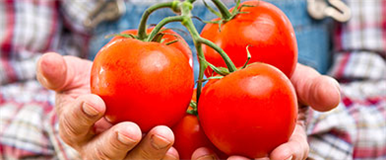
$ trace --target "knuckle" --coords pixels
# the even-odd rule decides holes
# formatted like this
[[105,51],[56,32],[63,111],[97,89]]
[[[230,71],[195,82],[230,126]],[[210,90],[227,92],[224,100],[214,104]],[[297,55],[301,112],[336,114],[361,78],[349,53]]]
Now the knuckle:
[[60,118],[60,122],[59,122],[61,127],[61,131],[63,135],[63,136],[72,137],[77,137],[82,135],[85,133],[80,132],[78,128],[77,128],[75,123],[74,123],[68,118],[62,117],[64,118]]
[[71,139],[70,137],[69,139],[67,135],[64,131],[63,133],[63,129],[59,129],[59,135],[60,137],[64,142],[72,147],[75,147],[72,145],[74,145],[72,140]]
[[74,138],[70,137],[68,131],[64,131],[66,130],[62,127],[59,127],[59,136],[63,142],[70,146],[76,150],[79,151],[79,146],[80,146],[79,142],[74,140]]
[[[164,157],[159,155],[158,155],[155,153],[150,152],[150,151],[143,148],[139,148],[139,156],[143,159],[161,159],[161,157]],[[160,158],[157,158],[158,157]]]
[[96,159],[105,160],[111,160],[115,158],[110,157],[112,156],[105,152],[107,151],[102,149],[103,148],[97,147],[95,149],[95,153]]
[[112,140],[114,141],[110,141],[108,146],[112,149],[111,150],[115,152],[127,150],[126,148],[128,147],[126,146],[122,143],[116,140]]

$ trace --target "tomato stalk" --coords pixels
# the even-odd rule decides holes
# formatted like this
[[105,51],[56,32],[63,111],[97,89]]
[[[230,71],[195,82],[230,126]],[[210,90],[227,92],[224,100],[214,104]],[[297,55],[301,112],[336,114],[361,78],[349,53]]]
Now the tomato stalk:
[[222,17],[221,18],[225,20],[227,20],[231,18],[232,16],[232,14],[227,10],[229,9],[225,6],[224,2],[223,4],[220,0],[212,0],[212,1],[216,6],[219,10],[221,14]]
[[147,28],[146,24],[149,16],[150,16],[150,14],[159,9],[164,8],[170,8],[176,13],[180,12],[179,8],[177,6],[179,2],[178,0],[175,0],[171,2],[167,2],[161,3],[151,6],[148,8],[146,10],[142,15],[139,26],[138,27],[138,39],[143,40],[147,38],[146,30]]
[[165,18],[160,22],[159,22],[148,36],[146,40],[147,41],[151,42],[153,38],[159,33],[162,28],[162,27],[171,22],[183,21],[184,17],[182,16],[175,16],[173,17],[169,17]]
[[191,11],[192,9],[191,5],[192,4],[187,1],[183,2],[182,1],[181,10],[181,15],[185,17],[183,21],[181,23],[187,28],[191,35],[195,46],[196,48],[197,54],[199,61],[200,66],[199,67],[199,75],[197,85],[197,102],[199,101],[199,97],[200,97],[204,73],[205,70],[207,66],[205,62],[205,57],[203,53],[202,46],[202,44],[208,45],[218,52],[221,55],[225,62],[230,72],[233,72],[237,70],[237,69],[226,53],[219,47],[212,42],[206,39],[201,37],[193,23],[192,19],[191,18]]
[[[220,18],[220,20],[212,21],[208,21],[205,23],[214,23],[219,24],[219,29],[221,32],[221,25],[231,20],[237,16],[238,14],[243,13],[247,13],[245,12],[241,12],[241,9],[244,7],[252,7],[254,6],[246,5],[242,5],[240,6],[241,1],[239,0],[236,1],[236,6],[233,8],[235,8],[231,13],[228,9],[224,3],[223,3],[219,0],[212,0],[212,1],[216,6],[220,12],[221,13],[220,16],[218,12],[214,13]],[[206,5],[206,2],[205,4],[209,10],[213,11],[211,12],[216,12],[211,10],[214,10],[210,7]]]

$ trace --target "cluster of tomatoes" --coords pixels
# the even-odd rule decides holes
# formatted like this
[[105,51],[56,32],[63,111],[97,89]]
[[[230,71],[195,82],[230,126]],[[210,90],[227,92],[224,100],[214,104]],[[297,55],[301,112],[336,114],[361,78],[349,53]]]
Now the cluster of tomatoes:
[[[203,87],[200,97],[197,101],[198,116],[186,113],[194,92],[194,84],[191,51],[185,41],[176,33],[171,30],[163,30],[162,40],[158,42],[144,42],[136,39],[117,36],[101,49],[94,61],[91,77],[91,92],[98,95],[106,102],[107,109],[105,117],[109,122],[116,123],[124,121],[132,121],[138,124],[143,132],[147,132],[156,125],[167,125],[173,129],[175,136],[175,147],[178,151],[181,159],[190,159],[194,150],[200,147],[208,147],[219,152],[220,156],[233,155],[242,155],[252,158],[263,157],[279,145],[288,141],[294,129],[297,116],[297,101],[295,91],[289,79],[294,71],[297,61],[297,47],[295,35],[291,24],[285,14],[271,4],[261,1],[247,1],[242,4],[252,6],[240,9],[243,14],[239,14],[232,19],[220,25],[216,24],[207,24],[201,32],[201,37],[208,39],[223,49],[239,69],[226,75],[220,79],[212,79]],[[216,51],[204,44],[203,49],[206,61],[217,67],[226,67],[223,59]],[[247,45],[251,58],[246,67],[242,67],[247,59]],[[208,68],[205,73],[208,78],[216,74]],[[137,34],[135,30],[130,30],[122,33],[133,35]]]

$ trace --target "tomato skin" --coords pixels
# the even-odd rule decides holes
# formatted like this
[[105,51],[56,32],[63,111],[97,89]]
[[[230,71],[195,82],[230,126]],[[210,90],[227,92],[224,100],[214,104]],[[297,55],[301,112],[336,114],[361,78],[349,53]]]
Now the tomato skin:
[[201,125],[205,133],[213,144],[219,149],[229,155],[242,155],[251,158],[257,158],[266,156],[275,148],[281,144],[287,142],[293,131],[296,123],[297,113],[297,101],[295,91],[288,78],[280,71],[276,68],[270,65],[262,63],[253,63],[246,68],[234,72],[204,87],[198,105],[198,111]]
[[[278,68],[288,76],[286,77],[291,77],[296,66],[298,53],[295,33],[290,21],[282,11],[270,3],[258,0],[244,2],[240,5],[251,5],[255,7],[243,7],[241,11],[247,13],[241,13],[231,20],[221,25],[221,31],[219,31],[219,25],[207,23],[201,32],[201,36],[213,42],[225,51],[237,67],[243,66],[247,59],[247,54],[246,47],[250,45],[249,49],[251,56],[249,63],[258,62],[262,62],[270,64]],[[219,54],[211,48],[204,45],[203,50],[207,61],[218,67],[227,67]],[[208,69],[205,73],[206,77],[212,75],[212,70]],[[212,20],[214,21],[219,20],[219,18]]]
[[206,147],[213,148],[213,146],[206,136],[202,130],[201,126],[199,124],[197,117],[194,115],[187,114],[182,118],[180,122],[175,125],[172,129],[175,136],[175,142],[173,146],[175,147],[179,154],[181,160],[182,159],[191,159],[193,152],[197,149],[201,147]]
[[205,147],[210,149],[221,159],[226,159],[228,156],[224,153],[217,149],[210,141],[205,134],[199,122],[199,121],[195,115],[186,114],[181,120],[180,122],[175,125],[172,129],[175,136],[175,141],[174,145],[173,145],[178,152],[179,154],[180,159],[186,160],[191,158],[194,151],[201,147]]
[[143,42],[135,39],[127,38],[119,38],[112,41],[102,48],[97,55],[92,66],[91,77],[91,92],[100,96],[104,101],[106,105],[106,112],[105,116],[107,120],[114,124],[124,121],[132,121],[138,124],[143,132],[147,132],[156,125],[166,125],[170,127],[177,123],[183,117],[188,106],[192,95],[194,86],[193,71],[186,56],[178,49],[160,43],[152,42]]

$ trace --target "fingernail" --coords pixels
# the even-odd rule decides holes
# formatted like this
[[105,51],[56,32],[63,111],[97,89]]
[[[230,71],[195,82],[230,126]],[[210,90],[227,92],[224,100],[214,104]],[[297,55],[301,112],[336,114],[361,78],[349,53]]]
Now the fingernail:
[[42,82],[40,82],[44,84],[42,85],[48,85],[48,81],[42,74],[41,79]]
[[284,160],[292,160],[293,156],[292,155],[286,159]]
[[129,145],[136,143],[136,141],[135,141],[129,137],[124,135],[124,134],[118,132],[117,134],[117,136],[118,134],[117,139],[124,144]]
[[94,117],[92,116],[97,116],[99,113],[100,112],[93,107],[85,102],[84,102],[82,106],[83,111],[89,116]]
[[178,160],[178,157],[175,156],[170,154],[166,154],[162,159],[163,160]]
[[206,155],[201,157],[200,157],[196,160],[214,160],[217,158],[215,156],[211,155]]
[[164,138],[159,136],[153,135],[152,135],[151,139],[151,143],[155,149],[156,148],[158,150],[163,149],[167,147],[171,144],[171,142]]

